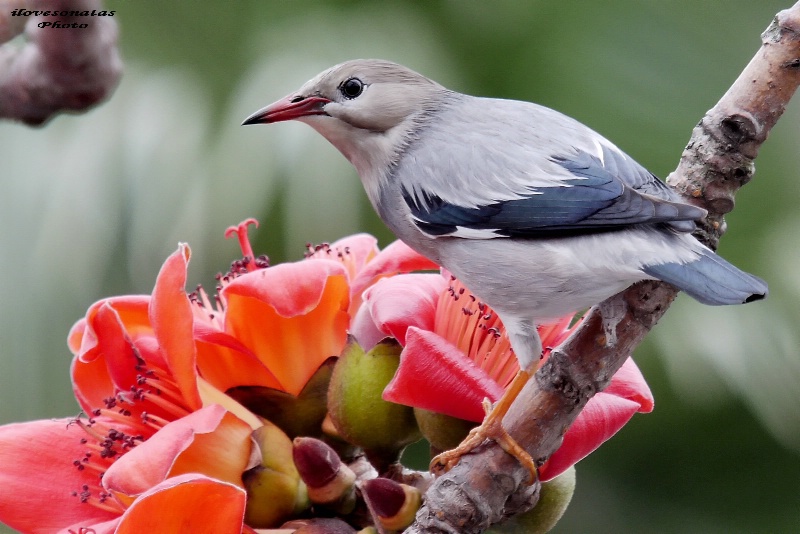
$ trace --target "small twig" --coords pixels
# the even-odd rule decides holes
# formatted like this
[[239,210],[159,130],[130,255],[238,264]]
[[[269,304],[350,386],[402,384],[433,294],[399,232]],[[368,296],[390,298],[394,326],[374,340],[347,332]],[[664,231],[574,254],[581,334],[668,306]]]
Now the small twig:
[[[32,2],[0,2],[3,12],[0,16],[0,35],[5,41],[17,35],[26,20],[24,33],[28,41],[22,48],[9,43],[0,47],[0,117],[18,120],[30,125],[40,125],[60,111],[82,111],[100,102],[116,87],[122,72],[122,64],[117,48],[117,26],[113,16],[11,16],[14,9],[29,11],[102,11],[100,0],[41,0]],[[57,21],[62,27],[38,27],[43,23]]]
[[[754,170],[753,159],[800,83],[800,7],[800,3],[780,13],[762,35],[762,47],[719,103],[709,111],[694,130],[676,171],[667,181],[691,201],[709,210],[709,216],[695,236],[714,248],[725,229],[724,214],[733,210],[735,192],[751,179]],[[581,327],[553,353],[519,395],[503,422],[510,434],[539,462],[545,461],[559,446],[566,430],[593,395],[606,387],[613,375],[665,312],[677,294],[676,288],[660,282],[642,282],[592,308]],[[463,458],[460,464],[436,481],[426,495],[426,501],[407,533],[477,533],[509,516],[529,509],[537,500],[540,483],[526,487],[527,470],[493,442],[485,442],[482,446]]]

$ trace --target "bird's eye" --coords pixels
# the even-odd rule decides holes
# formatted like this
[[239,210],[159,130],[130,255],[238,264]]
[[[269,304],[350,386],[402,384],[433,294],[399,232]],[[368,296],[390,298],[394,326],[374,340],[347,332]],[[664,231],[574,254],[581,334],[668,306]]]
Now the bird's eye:
[[344,97],[349,99],[353,99],[357,97],[363,92],[364,86],[363,82],[357,78],[350,78],[342,83],[339,88],[341,93]]

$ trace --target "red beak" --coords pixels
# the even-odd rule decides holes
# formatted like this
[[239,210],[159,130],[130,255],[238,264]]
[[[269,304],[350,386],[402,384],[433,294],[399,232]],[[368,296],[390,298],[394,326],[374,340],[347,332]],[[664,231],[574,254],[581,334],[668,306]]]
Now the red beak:
[[266,123],[271,123],[295,119],[305,116],[316,115],[325,115],[323,108],[331,100],[318,96],[311,96],[305,97],[297,95],[290,95],[256,112],[245,119],[242,124],[243,125]]

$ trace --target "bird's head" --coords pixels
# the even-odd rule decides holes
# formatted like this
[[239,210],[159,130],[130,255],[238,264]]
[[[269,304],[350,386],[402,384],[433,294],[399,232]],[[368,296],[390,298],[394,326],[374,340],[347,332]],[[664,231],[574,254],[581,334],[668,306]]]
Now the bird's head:
[[249,116],[242,124],[270,123],[291,120],[299,120],[312,126],[342,152],[361,172],[360,163],[370,165],[380,163],[364,161],[382,153],[384,162],[390,157],[390,152],[397,149],[417,123],[434,109],[442,94],[448,92],[441,85],[403,66],[384,60],[352,60],[325,70],[307,82],[298,90]]

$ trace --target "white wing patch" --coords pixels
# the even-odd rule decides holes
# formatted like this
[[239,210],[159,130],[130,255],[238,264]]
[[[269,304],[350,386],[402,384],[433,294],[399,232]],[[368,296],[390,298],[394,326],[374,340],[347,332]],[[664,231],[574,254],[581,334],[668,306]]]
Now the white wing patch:
[[492,239],[500,237],[505,237],[498,234],[499,229],[474,229],[460,226],[456,226],[456,231],[448,234],[450,236],[471,239]]

